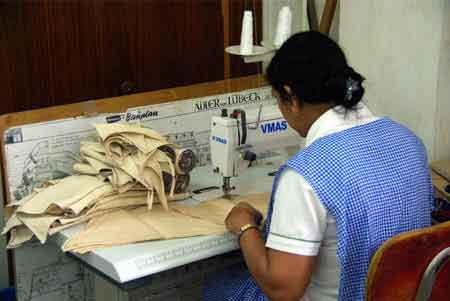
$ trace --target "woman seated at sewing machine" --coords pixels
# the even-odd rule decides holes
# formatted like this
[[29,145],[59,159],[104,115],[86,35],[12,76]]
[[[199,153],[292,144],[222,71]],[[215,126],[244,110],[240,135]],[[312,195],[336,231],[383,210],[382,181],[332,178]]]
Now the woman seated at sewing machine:
[[363,77],[349,66],[343,52],[333,40],[317,32],[302,32],[294,35],[277,51],[267,70],[267,77],[282,113],[290,126],[306,139],[306,147],[281,167],[275,180],[266,223],[261,232],[257,226],[261,219],[260,213],[244,203],[235,206],[225,221],[229,231],[237,233],[248,271],[232,271],[215,285],[207,288],[204,293],[205,300],[364,300],[365,280],[371,257],[384,241],[399,233],[429,226],[432,200],[432,187],[427,165],[426,151],[420,139],[409,130],[390,119],[374,116],[361,101],[364,94]]

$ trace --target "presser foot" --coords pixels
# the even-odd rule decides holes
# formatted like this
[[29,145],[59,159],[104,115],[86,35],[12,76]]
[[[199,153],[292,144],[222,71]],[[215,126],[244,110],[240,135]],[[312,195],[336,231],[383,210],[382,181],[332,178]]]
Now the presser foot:
[[222,187],[224,194],[222,197],[223,198],[231,200],[237,197],[238,195],[236,194],[232,194],[231,192],[236,188],[233,186],[231,186],[230,181],[230,177],[223,177],[223,185]]

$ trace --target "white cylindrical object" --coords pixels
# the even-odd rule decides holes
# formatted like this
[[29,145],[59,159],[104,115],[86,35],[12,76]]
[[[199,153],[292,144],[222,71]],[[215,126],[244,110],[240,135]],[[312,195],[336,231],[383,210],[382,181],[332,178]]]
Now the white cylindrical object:
[[285,6],[280,9],[278,16],[278,19],[276,31],[274,42],[274,45],[278,48],[291,36],[292,30],[292,13],[289,6]]
[[253,20],[252,11],[244,11],[244,14],[242,24],[241,38],[240,47],[240,53],[243,55],[247,55],[252,54],[253,50]]

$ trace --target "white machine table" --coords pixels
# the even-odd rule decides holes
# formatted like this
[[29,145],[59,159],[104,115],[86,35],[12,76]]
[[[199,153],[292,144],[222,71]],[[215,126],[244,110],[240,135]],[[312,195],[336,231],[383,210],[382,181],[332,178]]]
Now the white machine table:
[[[235,235],[228,233],[221,235],[201,236],[188,238],[159,241],[154,241],[100,249],[86,254],[72,254],[88,267],[87,273],[91,273],[90,277],[95,277],[94,300],[99,301],[107,300],[128,301],[159,300],[199,300],[203,280],[213,273],[243,261],[239,252],[231,252],[238,249],[237,239]],[[237,178],[233,178],[233,185],[237,187],[233,193],[242,195],[270,191],[272,187],[273,177],[273,172],[277,170],[281,162],[279,158],[275,160],[267,161],[255,165],[245,171]],[[213,173],[211,166],[197,167],[191,174],[193,190],[214,186],[218,189],[199,194],[184,202],[194,202],[222,195],[221,178]],[[81,229],[82,225],[63,230],[51,239],[60,247],[65,241]]]

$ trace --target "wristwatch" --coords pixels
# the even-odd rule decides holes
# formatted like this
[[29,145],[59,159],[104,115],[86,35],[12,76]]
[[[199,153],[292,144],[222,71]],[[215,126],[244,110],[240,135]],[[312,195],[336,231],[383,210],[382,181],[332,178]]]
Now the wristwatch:
[[240,227],[240,231],[239,231],[238,235],[239,239],[243,233],[248,230],[254,228],[259,230],[259,227],[257,225],[248,223],[249,224],[244,224],[244,225]]

